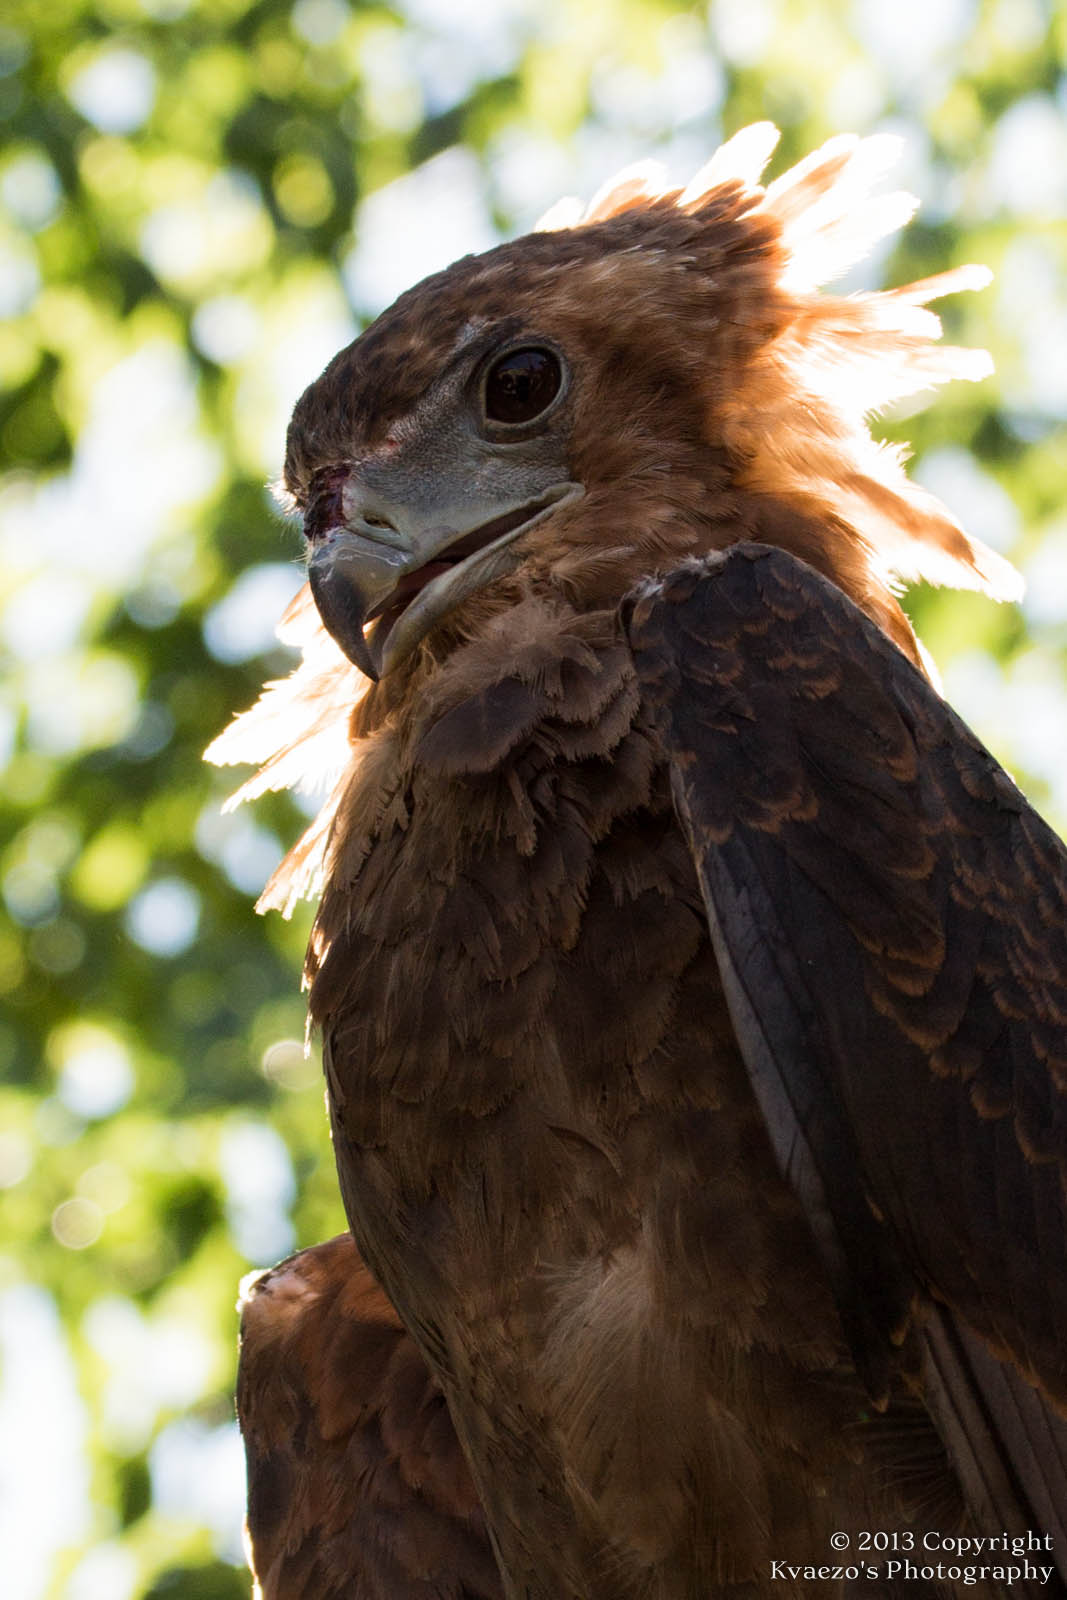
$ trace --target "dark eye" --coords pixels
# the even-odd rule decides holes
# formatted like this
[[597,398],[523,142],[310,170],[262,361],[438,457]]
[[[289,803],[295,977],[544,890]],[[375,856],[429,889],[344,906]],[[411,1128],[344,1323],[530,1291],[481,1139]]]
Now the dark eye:
[[519,424],[532,421],[545,411],[560,390],[562,379],[560,361],[551,351],[540,348],[524,348],[512,351],[499,359],[489,370],[485,386],[485,409],[488,420],[506,424]]

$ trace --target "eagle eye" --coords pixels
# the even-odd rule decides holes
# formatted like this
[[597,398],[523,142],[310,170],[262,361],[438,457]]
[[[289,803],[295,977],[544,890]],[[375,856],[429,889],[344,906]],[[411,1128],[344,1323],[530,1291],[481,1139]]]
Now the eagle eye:
[[561,364],[554,352],[544,348],[527,347],[510,351],[495,362],[487,373],[484,392],[484,406],[487,420],[503,424],[525,424],[534,420],[546,410],[559,392],[563,379]]

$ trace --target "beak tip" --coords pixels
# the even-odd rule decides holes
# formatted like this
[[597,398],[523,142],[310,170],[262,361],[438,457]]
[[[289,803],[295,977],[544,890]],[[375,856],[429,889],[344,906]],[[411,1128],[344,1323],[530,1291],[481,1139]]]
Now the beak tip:
[[371,681],[378,682],[380,674],[374,663],[364,633],[364,619],[369,608],[367,597],[353,580],[352,573],[339,569],[332,548],[324,547],[313,555],[308,567],[308,576],[313,598],[324,626],[347,658]]

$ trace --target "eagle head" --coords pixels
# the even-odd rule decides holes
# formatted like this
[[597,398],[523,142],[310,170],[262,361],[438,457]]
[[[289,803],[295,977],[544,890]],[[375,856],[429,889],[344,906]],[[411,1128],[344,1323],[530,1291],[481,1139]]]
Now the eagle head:
[[1002,558],[965,533],[945,506],[905,476],[902,451],[872,439],[867,418],[881,407],[952,378],[981,379],[991,368],[985,352],[941,346],[939,322],[925,304],[943,293],[988,283],[987,270],[966,265],[896,289],[840,295],[821,290],[912,216],[914,199],[878,189],[899,148],[894,138],[838,136],[765,187],[760,180],[778,134],[764,122],[740,131],[682,189],[650,163],[618,174],[587,205],[560,201],[532,234],[459,262],[411,289],[329,364],[297,403],[288,436],[283,487],[303,516],[310,582],[284,617],[280,637],[303,648],[303,662],[211,744],[209,760],[260,764],[230,804],[285,786],[327,791],[322,810],[272,879],[259,904],[285,910],[320,888],[332,825],[349,774],[395,709],[413,706],[438,668],[461,669],[467,644],[508,651],[512,616],[600,612],[609,632],[617,603],[640,582],[742,538],[781,546],[829,576],[917,661],[917,645],[894,591],[916,577],[1015,598],[1019,577]]
[[778,135],[761,123],[730,140],[685,189],[671,188],[649,167],[622,173],[579,215],[551,215],[540,231],[461,261],[410,290],[334,360],[298,401],[288,435],[284,485],[304,515],[310,586],[323,623],[349,659],[372,679],[390,672],[427,639],[450,637],[472,613],[514,598],[506,578],[562,590],[580,607],[616,603],[633,583],[699,551],[754,537],[796,545],[886,623],[892,578],[921,575],[1010,594],[1016,586],[1006,564],[965,535],[943,506],[905,479],[898,454],[872,441],[865,417],[879,405],[952,376],[979,377],[990,369],[983,352],[932,347],[941,327],[922,302],[953,288],[978,286],[989,275],[968,267],[888,293],[833,297],[815,291],[911,214],[911,197],[868,193],[895,152],[895,140],[838,138],[766,189],[757,181]]

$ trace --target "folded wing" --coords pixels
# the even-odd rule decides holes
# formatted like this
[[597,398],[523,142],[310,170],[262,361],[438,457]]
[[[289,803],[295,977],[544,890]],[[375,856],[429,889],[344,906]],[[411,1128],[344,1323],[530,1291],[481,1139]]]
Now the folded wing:
[[804,1204],[827,1265],[858,1364],[879,1403],[903,1344],[920,1341],[926,1398],[982,1527],[1050,1532],[1063,1563],[1067,1525],[1067,851],[981,744],[904,656],[835,586],[780,550],[742,545],[682,568],[629,603],[626,620],[642,686],[670,761],[677,809],[691,841],[735,1028],[777,1152]]
[[393,1309],[364,1266],[348,1234],[300,1253],[255,1280],[242,1305],[238,1411],[247,1452],[249,1552],[261,1600],[501,1600],[502,1589],[477,1498],[441,1392]]

